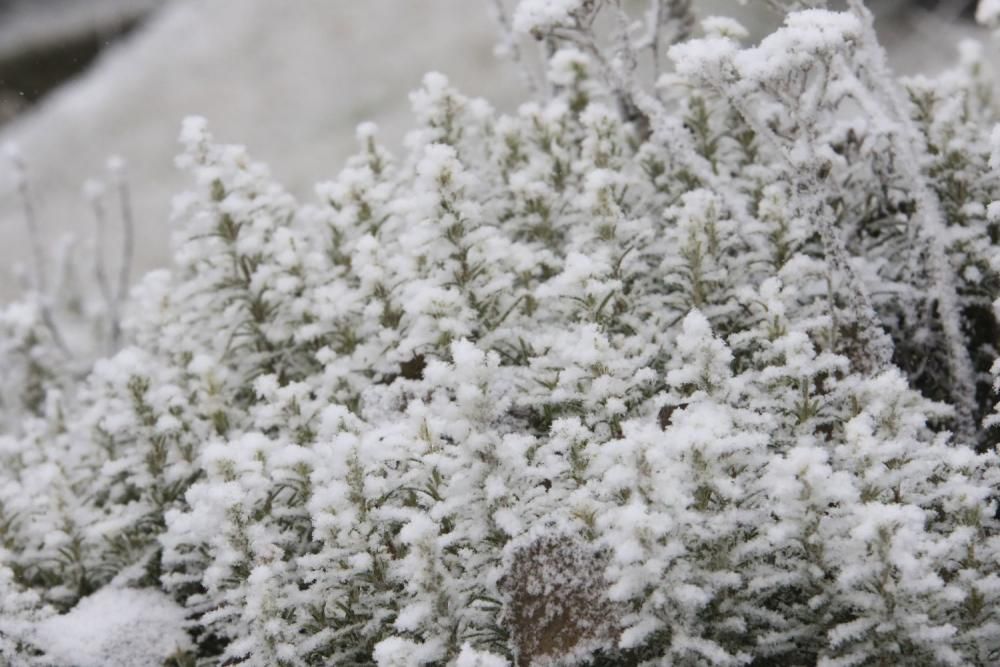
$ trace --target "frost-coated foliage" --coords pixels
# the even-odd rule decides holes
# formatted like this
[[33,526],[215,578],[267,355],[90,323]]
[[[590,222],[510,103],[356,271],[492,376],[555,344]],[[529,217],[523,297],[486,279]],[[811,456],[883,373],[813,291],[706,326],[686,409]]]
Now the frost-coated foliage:
[[[511,18],[512,36],[538,36],[548,48],[546,80],[537,97],[508,116],[455,90],[434,73],[412,97],[416,126],[398,159],[378,143],[374,126],[359,127],[360,150],[335,180],[317,185],[318,202],[300,205],[239,147],[216,144],[200,118],[184,122],[182,164],[196,187],[176,200],[177,250],[173,268],[147,275],[133,292],[122,351],[96,363],[83,381],[62,368],[37,306],[9,305],[0,316],[5,435],[0,438],[0,661],[48,665],[41,621],[114,588],[155,588],[186,606],[189,646],[178,646],[171,665],[499,665],[545,663],[731,665],[996,664],[1000,659],[1000,539],[995,395],[1000,284],[1000,134],[987,67],[973,44],[964,46],[958,66],[939,77],[898,81],[889,74],[865,11],[802,10],[756,47],[744,47],[742,27],[728,19],[707,19],[700,35],[669,50],[675,71],[644,87],[634,66],[642,58],[692,34],[688,2],[656,2],[644,25],[619,16],[614,2],[525,0]],[[601,11],[617,26],[613,47],[602,46]]]

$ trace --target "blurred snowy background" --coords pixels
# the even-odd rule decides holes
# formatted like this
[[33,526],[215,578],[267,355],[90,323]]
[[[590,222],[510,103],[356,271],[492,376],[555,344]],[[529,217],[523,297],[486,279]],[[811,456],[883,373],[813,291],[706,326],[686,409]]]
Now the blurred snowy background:
[[[375,120],[389,146],[397,146],[409,123],[407,93],[418,86],[424,71],[441,70],[466,94],[487,96],[499,108],[511,108],[525,94],[515,69],[494,55],[497,34],[486,0],[296,0],[0,0],[0,145],[16,144],[23,156],[43,237],[50,241],[70,232],[84,244],[92,238],[93,223],[80,191],[86,178],[103,177],[106,158],[114,153],[126,159],[137,224],[137,266],[142,271],[165,263],[169,255],[169,201],[186,184],[173,165],[180,120],[191,113],[205,116],[218,139],[246,144],[296,196],[311,198],[312,184],[335,174],[345,158],[355,150],[354,127],[363,120]],[[963,33],[981,34],[971,21],[974,2],[966,0],[868,0],[879,16],[880,32],[899,72],[935,70],[953,61],[952,46]],[[17,291],[12,269],[27,257],[29,244],[8,163],[0,163],[0,301]],[[780,19],[759,0],[694,0],[700,16],[737,13],[759,35]]]

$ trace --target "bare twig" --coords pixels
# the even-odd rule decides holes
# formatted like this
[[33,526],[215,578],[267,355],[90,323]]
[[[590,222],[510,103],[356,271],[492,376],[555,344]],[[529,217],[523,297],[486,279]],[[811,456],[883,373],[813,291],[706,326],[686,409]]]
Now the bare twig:
[[[651,52],[653,67],[653,79],[654,83],[658,80],[661,72],[661,62],[664,40],[667,47],[689,38],[694,28],[695,20],[691,0],[651,0],[649,15],[650,40],[649,47]],[[668,39],[663,39],[664,34],[668,34]]]
[[774,11],[781,14],[786,14],[793,11],[823,7],[827,5],[827,0],[763,0],[764,4]]
[[926,140],[913,121],[905,98],[895,77],[889,69],[885,52],[879,44],[874,31],[874,17],[861,0],[848,0],[849,9],[862,21],[865,48],[862,52],[868,57],[864,63],[871,78],[867,86],[878,96],[891,115],[891,121],[902,130],[889,136],[895,148],[903,158],[896,163],[913,190],[920,235],[928,252],[932,280],[937,298],[937,308],[945,339],[950,374],[954,383],[958,430],[963,437],[974,438],[976,433],[975,412],[975,372],[961,328],[963,318],[952,269],[944,245],[947,229],[941,202],[920,165],[918,150],[924,150]]
[[502,0],[491,0],[492,13],[501,33],[503,47],[513,63],[518,67],[522,79],[531,94],[536,96],[539,92],[540,86],[529,65],[524,58],[519,42],[514,34],[510,19]]
[[47,284],[45,255],[42,247],[39,227],[29,188],[26,168],[23,160],[15,148],[9,147],[7,153],[14,168],[17,190],[21,204],[32,253],[34,284],[38,297],[42,319],[57,347],[67,356],[71,356],[64,339],[53,317],[48,302],[49,297]]
[[849,290],[853,297],[855,314],[862,326],[862,330],[870,346],[867,351],[866,359],[871,370],[883,370],[891,364],[893,348],[891,339],[883,328],[873,305],[866,286],[850,264],[844,242],[837,230],[832,210],[818,195],[823,188],[816,170],[808,168],[808,162],[817,163],[812,141],[805,143],[811,148],[805,166],[792,157],[791,147],[766,124],[760,121],[744,99],[730,94],[721,87],[718,82],[710,82],[716,90],[737,110],[757,136],[771,144],[782,161],[788,167],[790,176],[801,186],[793,191],[793,197],[797,202],[801,213],[815,220],[825,254],[831,264],[846,277]]
[[649,12],[650,33],[650,48],[652,60],[654,84],[659,79],[660,71],[661,48],[660,45],[660,29],[665,19],[664,4],[665,0],[651,0],[651,4]]
[[114,157],[108,160],[108,169],[111,174],[119,202],[122,225],[122,253],[116,297],[119,305],[125,302],[131,281],[131,269],[134,253],[134,231],[135,227],[130,190],[125,174],[125,164],[121,158]]
[[[891,340],[882,327],[865,285],[850,265],[844,241],[837,232],[833,212],[825,202],[818,200],[817,195],[821,190],[818,174],[813,169],[805,169],[793,158],[788,139],[784,139],[758,118],[743,95],[733,95],[726,87],[724,81],[709,80],[704,81],[737,110],[757,136],[773,145],[782,161],[788,165],[790,173],[798,180],[801,189],[794,194],[802,212],[817,221],[817,229],[831,265],[841,271],[847,280],[849,289],[853,297],[855,313],[870,344],[866,360],[872,368],[881,369],[891,363],[893,346]],[[641,89],[632,78],[619,72],[619,80],[632,88],[631,97],[641,109],[648,114],[656,127],[666,136],[668,114],[662,103]],[[729,201],[742,202],[739,193],[714,172],[712,168],[688,157],[691,166],[700,168],[691,170],[710,188],[726,195]],[[671,126],[670,136],[673,142],[694,154],[685,129]],[[737,219],[745,217],[744,206],[735,203],[732,208]],[[814,150],[810,150],[811,158],[816,159]]]
[[119,307],[117,295],[113,293],[107,274],[104,258],[104,249],[106,245],[106,216],[103,199],[104,191],[103,184],[95,181],[89,181],[84,187],[84,194],[90,203],[95,219],[95,238],[94,275],[104,302],[108,318],[108,342],[109,352],[117,349],[120,338],[120,330]]

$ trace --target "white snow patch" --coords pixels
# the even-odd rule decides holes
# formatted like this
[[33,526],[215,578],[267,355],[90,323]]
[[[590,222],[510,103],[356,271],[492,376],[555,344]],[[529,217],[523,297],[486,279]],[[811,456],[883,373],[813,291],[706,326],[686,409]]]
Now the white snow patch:
[[455,663],[455,667],[507,667],[510,663],[502,657],[486,652],[474,650],[468,643],[464,644],[458,657]]
[[580,0],[523,0],[516,9],[513,18],[513,27],[515,32],[526,34],[536,31],[543,31],[556,26],[570,24],[573,13],[579,11],[584,3]]
[[1000,23],[1000,0],[980,0],[977,7],[976,15],[976,19],[979,24],[990,26]]
[[179,651],[192,648],[191,640],[185,631],[185,610],[163,593],[152,589],[105,588],[82,600],[66,614],[52,617],[40,623],[35,631],[34,643],[46,653],[46,660],[59,667],[159,667],[169,657]]

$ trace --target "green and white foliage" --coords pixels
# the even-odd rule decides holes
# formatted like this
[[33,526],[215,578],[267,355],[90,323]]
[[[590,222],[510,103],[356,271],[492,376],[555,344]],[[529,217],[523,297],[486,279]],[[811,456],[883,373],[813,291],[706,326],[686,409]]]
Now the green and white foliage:
[[504,24],[522,56],[536,37],[543,46],[544,71],[525,74],[538,90],[516,113],[502,114],[431,73],[412,97],[416,126],[398,157],[381,145],[371,124],[358,128],[359,151],[308,205],[297,202],[239,147],[216,144],[201,118],[184,121],[180,162],[195,186],[175,201],[175,264],[144,277],[133,291],[121,325],[122,349],[80,374],[60,362],[43,301],[26,299],[0,313],[0,362],[6,377],[0,441],[0,657],[14,664],[59,664],[32,629],[86,608],[107,591],[154,589],[187,609],[173,665],[499,665],[544,663],[741,665],[994,664],[1000,660],[1000,539],[995,398],[1000,283],[1000,135],[986,63],[972,45],[963,46],[957,68],[935,78],[893,78],[860,3],[846,13],[803,10],[754,48],[737,22],[713,17],[696,31],[688,2],[658,1],[637,21],[612,0],[525,0]]

